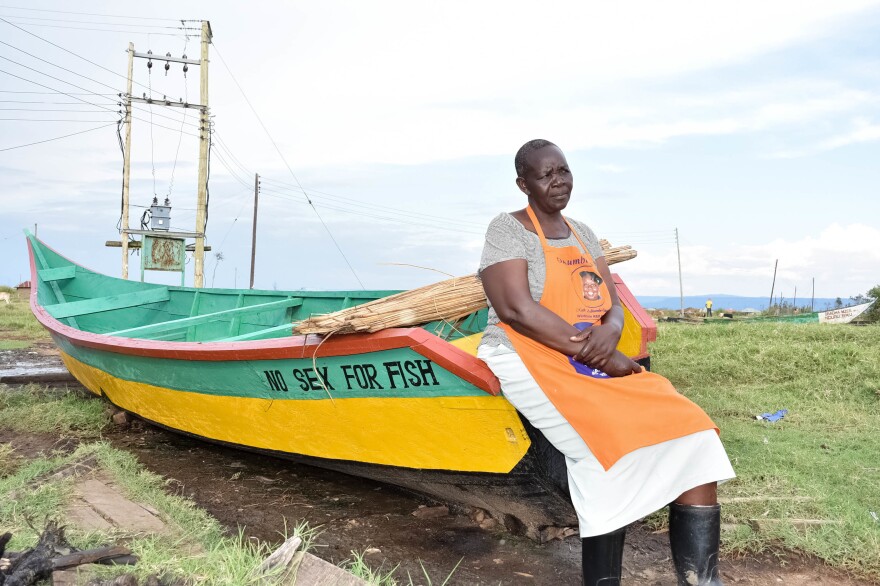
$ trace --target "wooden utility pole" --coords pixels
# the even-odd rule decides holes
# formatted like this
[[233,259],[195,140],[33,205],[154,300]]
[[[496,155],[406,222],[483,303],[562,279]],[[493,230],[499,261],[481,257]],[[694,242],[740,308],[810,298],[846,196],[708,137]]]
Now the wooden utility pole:
[[208,102],[208,49],[212,36],[210,25],[207,21],[203,21],[201,35],[200,92],[200,137],[198,179],[198,193],[196,213],[194,264],[194,287],[199,288],[204,287],[204,252],[207,215],[207,185],[208,175],[207,162],[210,139],[210,126]]
[[810,308],[812,313],[814,310],[815,287],[815,277],[813,277],[812,280],[811,304]]
[[131,119],[132,113],[131,98],[133,74],[134,46],[130,41],[128,51],[128,64],[127,89],[125,103],[125,124],[126,130],[124,148],[122,202],[120,234],[122,249],[122,279],[128,279],[129,252],[128,247],[129,236],[127,232],[129,225],[130,182],[131,148]]
[[777,271],[778,263],[778,259],[776,259],[774,267],[773,282],[772,280],[770,299],[768,306],[768,313],[771,308],[773,303],[773,297],[775,289],[775,282]]
[[684,318],[683,284],[682,279],[681,259],[680,256],[679,237],[678,230],[679,229],[675,228],[675,236],[677,252],[678,260],[678,267],[680,287],[680,316]]
[[254,194],[254,208],[253,217],[252,240],[251,262],[250,271],[250,281],[249,288],[254,289],[255,261],[255,253],[257,234],[258,201],[259,189],[259,175],[255,173]]

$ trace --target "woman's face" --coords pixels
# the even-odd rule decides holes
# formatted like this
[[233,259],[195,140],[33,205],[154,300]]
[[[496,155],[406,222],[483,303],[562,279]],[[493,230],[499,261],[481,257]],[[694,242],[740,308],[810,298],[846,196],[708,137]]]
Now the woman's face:
[[528,155],[525,176],[517,179],[517,185],[528,197],[533,208],[537,208],[546,213],[557,213],[566,207],[569,201],[573,187],[573,177],[566,160],[560,149],[555,146],[547,146]]

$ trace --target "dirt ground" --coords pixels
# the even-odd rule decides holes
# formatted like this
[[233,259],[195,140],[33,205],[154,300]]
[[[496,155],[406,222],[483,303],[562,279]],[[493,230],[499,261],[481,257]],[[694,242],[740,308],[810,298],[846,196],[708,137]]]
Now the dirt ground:
[[[110,429],[107,438],[118,448],[134,453],[146,468],[166,478],[168,489],[194,500],[234,533],[241,528],[248,537],[279,544],[286,529],[303,519],[321,530],[312,553],[335,564],[351,557],[351,551],[368,552],[364,558],[370,565],[387,571],[397,567],[395,576],[403,583],[429,584],[422,571],[427,571],[432,584],[441,584],[459,563],[447,584],[580,585],[580,543],[576,537],[540,544],[512,535],[499,528],[482,529],[465,510],[450,506],[450,513],[437,516],[413,516],[421,506],[434,507],[444,504],[372,481],[193,440],[135,420],[129,426]],[[773,554],[735,559],[725,555],[720,565],[726,584],[859,586],[870,583],[852,579],[796,552],[780,551]],[[624,585],[675,585],[666,534],[654,534],[638,522],[629,528],[624,556]],[[26,433],[0,430],[0,443],[10,443],[21,457],[56,450],[70,450],[76,442],[56,435]],[[36,362],[46,368],[58,359],[49,348],[45,347],[30,350],[0,351],[0,374],[23,362]]]

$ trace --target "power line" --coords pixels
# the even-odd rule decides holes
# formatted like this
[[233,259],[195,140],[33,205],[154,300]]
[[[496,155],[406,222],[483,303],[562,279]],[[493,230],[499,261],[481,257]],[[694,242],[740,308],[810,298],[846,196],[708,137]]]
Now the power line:
[[[127,80],[127,76],[119,73],[92,61],[78,54],[36,34],[1,18],[0,20],[20,30],[25,33],[45,42],[74,56],[112,74]],[[133,80],[133,83],[143,88],[148,88],[145,85]]]
[[100,122],[106,122],[106,120],[93,120],[71,119],[43,119],[21,118],[0,118],[0,121],[9,121],[32,122],[87,122],[91,123]]
[[[321,192],[312,189],[311,193],[316,193],[323,194],[327,199],[334,200],[341,200],[340,204],[362,208],[369,210],[377,210],[392,214],[419,220],[427,220],[452,224],[458,224],[467,228],[479,228],[484,229],[485,225],[481,223],[442,217],[431,214],[425,214],[416,212],[404,211],[398,208],[371,203],[367,204],[360,201]],[[295,191],[295,188],[290,188],[276,187],[276,189]],[[265,181],[270,185],[277,182]]]
[[[76,105],[80,106],[83,105],[79,102],[67,102],[45,101],[19,100],[4,100],[0,99],[0,103],[30,104],[62,105]],[[106,103],[115,105],[119,102],[114,101]]]
[[55,109],[33,108],[12,108],[0,107],[0,111],[10,111],[53,112],[75,112],[79,113],[102,112],[106,110],[86,110],[64,109]]
[[[0,93],[28,94],[41,95],[53,95],[59,92],[34,92],[30,91],[8,90],[0,90]],[[88,95],[111,96],[118,96],[118,93],[108,94],[103,94],[92,92],[86,93],[71,93],[66,95]]]
[[30,53],[3,41],[0,41],[0,44],[3,44],[42,62],[72,74],[103,86],[112,90],[117,90],[114,87],[99,81],[73,71],[69,69],[36,56]]
[[[146,35],[172,36],[177,37],[186,35],[189,36],[196,36],[195,34],[191,35],[187,33],[170,33],[152,32],[127,30],[109,29],[86,27],[79,27],[59,25],[29,23],[27,22],[23,23],[19,22],[19,24],[25,24],[29,26],[32,26],[48,28],[55,28],[73,30],[78,30],[98,32],[121,33],[129,34]],[[13,22],[5,21],[11,24]]]
[[[228,72],[263,129],[267,136],[298,185],[302,189],[299,181],[277,144],[274,140],[260,117],[246,95],[243,89],[233,74],[217,48],[214,43],[215,51]],[[313,204],[306,193],[306,196],[316,215],[321,222],[334,244],[352,273],[362,288],[366,289],[340,246]]]
[[116,18],[124,18],[140,20],[155,20],[164,21],[183,22],[182,20],[165,18],[132,16],[124,15],[113,15],[93,13],[66,11],[46,9],[41,9],[4,5],[0,5],[0,8],[26,11],[41,12],[78,15],[85,16],[92,16]]
[[[199,30],[191,27],[160,25],[154,25],[130,23],[121,23],[105,22],[87,21],[53,18],[35,17],[20,15],[0,15],[0,17],[55,22],[64,22],[80,24],[92,24],[104,26],[130,26],[144,28],[176,29],[183,30]],[[26,24],[39,25],[36,23],[28,23]]]
[[[39,86],[48,89],[52,90],[56,93],[68,96],[79,101],[105,110],[112,111],[110,109],[81,98],[76,97],[76,95],[65,92],[26,78],[17,75],[7,71],[0,69],[0,73],[4,73],[10,76]],[[66,84],[71,85],[80,89],[86,89],[69,82],[68,82],[41,72],[32,68],[23,65],[21,66]],[[4,57],[0,56],[2,58],[17,64],[16,62]],[[93,94],[99,97],[103,97],[101,94]]]
[[[16,78],[45,88],[54,90],[58,93],[65,95],[110,112],[119,113],[108,108],[104,108],[98,104],[93,103],[62,91],[11,73],[7,71],[0,69],[0,73],[4,73]],[[40,71],[18,63],[0,55],[0,59],[5,59],[40,74],[80,89],[86,89],[72,83],[41,72]],[[177,129],[153,123],[155,126],[176,132],[178,131]],[[131,118],[150,123],[148,120],[134,116]],[[199,138],[199,136],[191,133],[184,133],[190,136]]]
[[[418,223],[398,218],[338,207],[321,203],[320,205],[323,209],[352,214],[362,217],[369,217],[375,219],[383,220],[405,224],[422,228],[426,227],[458,233],[470,234],[482,236],[485,232],[471,231],[456,227],[440,226],[434,223]],[[273,190],[262,187],[260,193],[265,193],[267,196],[307,205],[316,205],[305,199],[298,199],[288,194],[282,194]]]
[[116,121],[112,123],[81,131],[48,139],[16,146],[4,148],[0,149],[1,152],[12,150],[49,142],[69,137],[94,131],[100,129],[115,125]]

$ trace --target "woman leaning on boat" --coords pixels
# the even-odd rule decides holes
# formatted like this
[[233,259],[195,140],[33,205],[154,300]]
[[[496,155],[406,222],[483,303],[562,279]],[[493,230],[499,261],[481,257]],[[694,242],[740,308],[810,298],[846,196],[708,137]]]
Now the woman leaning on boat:
[[699,407],[678,393],[664,377],[646,371],[616,349],[623,326],[623,311],[596,236],[587,225],[561,215],[572,195],[573,177],[563,152],[546,140],[532,140],[521,147],[515,157],[516,184],[528,199],[526,208],[498,215],[489,225],[479,271],[489,303],[489,319],[478,354],[499,378],[504,396],[565,456],[571,498],[579,520],[584,582],[587,586],[619,584],[626,525],[669,504],[671,553],[680,585],[721,584],[717,567],[721,513],[716,497],[717,482],[735,477],[714,423]]

